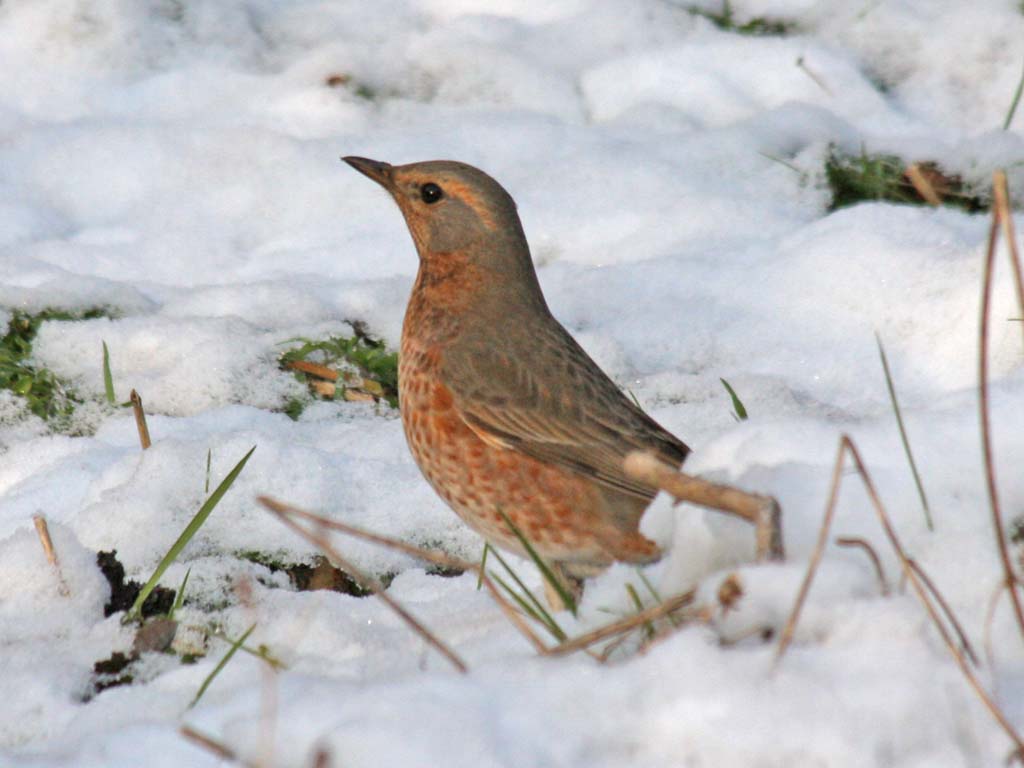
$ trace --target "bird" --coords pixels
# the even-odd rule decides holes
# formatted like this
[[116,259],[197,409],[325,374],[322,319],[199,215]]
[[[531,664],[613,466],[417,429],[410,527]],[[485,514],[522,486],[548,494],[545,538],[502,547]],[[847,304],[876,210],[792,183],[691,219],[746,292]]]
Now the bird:
[[[648,564],[661,558],[659,547],[639,531],[639,520],[659,489],[627,473],[622,466],[626,455],[640,450],[677,469],[691,452],[688,446],[635,405],[554,317],[544,298],[514,199],[498,182],[482,170],[462,162],[438,160],[396,165],[355,156],[341,159],[388,191],[403,215],[419,257],[419,267],[403,319],[398,366],[399,409],[408,448],[426,480],[454,512],[491,545],[525,556],[524,537],[572,597],[581,595],[583,582],[616,562]],[[548,588],[548,602],[560,602]]]

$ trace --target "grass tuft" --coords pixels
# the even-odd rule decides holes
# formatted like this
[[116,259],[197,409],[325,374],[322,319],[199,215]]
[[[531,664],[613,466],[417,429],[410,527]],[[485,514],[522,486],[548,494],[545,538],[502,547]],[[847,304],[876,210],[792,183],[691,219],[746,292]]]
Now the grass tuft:
[[[320,340],[298,337],[285,343],[299,342],[299,346],[290,349],[280,356],[281,367],[291,368],[300,380],[316,385],[316,391],[330,398],[384,400],[393,407],[398,408],[398,354],[389,350],[383,341],[370,336],[360,323],[354,323],[352,337],[333,336]],[[285,413],[296,420],[307,403],[294,398],[285,405]]]
[[163,574],[198,531],[239,475],[256,448],[254,445],[230,472],[204,503],[159,563],[150,578],[143,587],[135,601],[123,619],[125,622],[140,618],[141,607],[150,593],[157,585]]
[[729,0],[722,0],[721,10],[717,13],[695,5],[691,5],[686,9],[691,15],[706,19],[719,29],[725,31],[747,36],[785,36],[796,32],[798,28],[795,22],[775,18],[763,17],[754,17],[744,22],[739,22],[736,18]]
[[519,588],[521,593],[514,590],[496,574],[491,570],[490,575],[522,609],[526,613],[538,623],[542,625],[560,642],[564,642],[568,636],[540,601],[532,593],[496,549],[491,548],[491,554],[501,565]]
[[957,176],[945,174],[935,162],[921,162],[910,164],[895,155],[861,153],[857,155],[842,154],[832,146],[825,162],[825,176],[832,195],[829,212],[865,201],[882,201],[915,205],[938,204],[961,209],[970,213],[988,210],[989,204]]

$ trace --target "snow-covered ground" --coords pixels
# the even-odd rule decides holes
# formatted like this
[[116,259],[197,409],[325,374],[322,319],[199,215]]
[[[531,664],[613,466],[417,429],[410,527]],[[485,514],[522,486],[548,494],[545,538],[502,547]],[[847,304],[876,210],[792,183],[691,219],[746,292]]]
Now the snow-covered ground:
[[[0,765],[205,766],[219,761],[178,734],[184,722],[262,765],[307,766],[322,747],[336,766],[988,766],[1000,764],[1012,745],[970,690],[910,591],[883,598],[863,552],[829,548],[788,656],[773,670],[773,647],[750,630],[782,627],[806,567],[823,511],[839,434],[854,435],[908,550],[926,568],[981,648],[988,603],[1001,578],[981,469],[976,383],[980,279],[988,216],[869,202],[829,213],[823,166],[830,146],[943,162],[947,170],[984,185],[995,168],[1006,167],[1017,199],[1024,198],[1024,114],[1001,130],[1024,62],[1024,10],[1016,0],[733,0],[736,22],[767,16],[794,25],[788,36],[751,37],[720,29],[679,0],[381,0],[377,2],[42,0],[0,3],[0,331],[16,310],[109,308],[114,318],[43,324],[32,357],[87,398],[63,435],[27,412],[21,399],[0,389]],[[254,502],[265,493],[355,524],[475,560],[482,545],[431,492],[409,457],[394,410],[364,403],[316,402],[294,422],[280,410],[307,389],[275,363],[289,338],[347,335],[356,319],[394,347],[417,259],[399,212],[381,190],[337,160],[350,153],[398,163],[449,157],[484,167],[516,197],[549,305],[587,350],[660,421],[696,449],[687,469],[778,497],[785,511],[786,565],[752,566],[749,532],[710,513],[660,502],[644,524],[675,546],[647,575],[667,596],[699,583],[705,596],[736,571],[745,593],[726,617],[680,630],[645,653],[602,666],[586,655],[540,659],[468,575],[440,579],[406,556],[339,538],[343,553],[373,574],[397,573],[388,591],[452,646],[471,668],[460,676],[379,602],[328,591],[300,592],[239,553],[305,563],[316,553]],[[212,638],[197,664],[149,653],[137,664],[137,682],[88,697],[94,662],[131,647],[133,630],[101,610],[109,592],[94,553],[115,548],[130,577],[144,581],[204,499],[207,451],[215,483],[254,445],[259,446],[237,482],[162,582],[173,589],[192,568],[177,642],[203,643],[203,628],[219,625],[233,638],[255,623],[249,645],[263,645],[288,668],[273,674],[261,660],[238,653],[193,710],[188,704],[229,645]],[[1001,253],[992,314],[993,419],[1000,494],[1008,516],[1024,513],[1024,355],[1009,271]],[[1024,649],[1005,600],[991,625],[992,658],[978,672],[1016,725],[1024,728]],[[623,584],[641,585],[634,570],[617,566],[589,588],[578,620],[559,617],[576,634],[634,610]],[[899,569],[855,477],[848,477],[833,532],[870,539],[894,583]],[[874,343],[883,337],[936,525],[929,533],[901,444]],[[118,398],[136,388],[148,406],[153,447],[141,453],[131,411],[103,407],[102,342],[107,343]],[[31,524],[36,513],[47,517],[70,595],[62,596]],[[736,423],[721,377],[740,393],[751,419]],[[527,563],[516,561],[535,588],[541,580]]]

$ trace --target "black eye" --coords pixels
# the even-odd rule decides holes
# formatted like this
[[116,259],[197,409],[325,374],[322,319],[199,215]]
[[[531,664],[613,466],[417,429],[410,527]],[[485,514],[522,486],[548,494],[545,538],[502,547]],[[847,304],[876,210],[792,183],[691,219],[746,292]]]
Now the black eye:
[[428,204],[432,204],[440,200],[444,195],[443,191],[437,184],[430,182],[423,184],[420,188],[420,195],[422,200]]

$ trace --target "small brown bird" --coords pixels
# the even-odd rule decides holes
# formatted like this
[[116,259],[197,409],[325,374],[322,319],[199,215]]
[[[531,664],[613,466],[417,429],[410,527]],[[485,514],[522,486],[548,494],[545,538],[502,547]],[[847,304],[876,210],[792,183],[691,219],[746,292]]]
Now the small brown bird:
[[625,474],[622,461],[630,451],[645,451],[678,468],[690,449],[631,402],[550,313],[542,294],[514,200],[495,180],[475,167],[453,161],[432,161],[396,166],[350,155],[344,161],[385,188],[401,209],[418,252],[420,265],[404,319],[399,360],[399,395],[403,427],[412,455],[429,483],[462,519],[492,544],[523,554],[523,548],[504,520],[506,515],[571,587],[615,562],[649,563],[661,556],[657,546],[638,532],[639,518],[658,490]]

